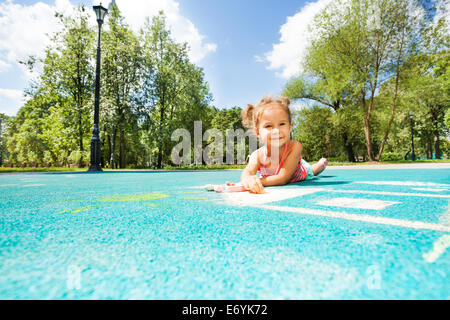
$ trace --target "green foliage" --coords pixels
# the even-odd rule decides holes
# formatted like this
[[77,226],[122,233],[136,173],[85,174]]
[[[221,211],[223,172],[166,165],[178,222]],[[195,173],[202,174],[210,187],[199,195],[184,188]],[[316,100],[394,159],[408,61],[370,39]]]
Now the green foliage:
[[106,136],[109,142],[108,147],[103,149],[104,157],[110,161],[109,165],[112,166],[118,163],[121,168],[125,168],[127,164],[127,159],[134,161],[136,159],[129,159],[129,151],[133,149],[140,148],[138,136],[136,129],[138,121],[131,98],[134,90],[138,90],[139,80],[139,72],[142,62],[142,56],[141,47],[138,38],[124,21],[117,6],[113,5],[109,13],[109,18],[102,34],[102,46],[103,50],[102,59],[102,85],[101,118],[100,122],[105,126],[104,138]]
[[446,127],[448,128],[446,129],[450,129],[450,108],[448,109],[447,110],[445,114],[444,122]]
[[395,161],[404,160],[404,155],[400,154],[401,153],[390,152],[386,152],[382,154],[381,161]]
[[193,121],[202,121],[202,125],[205,130],[211,125],[211,109],[208,105],[211,99],[208,86],[204,79],[203,70],[189,62],[186,44],[177,44],[171,37],[165,21],[165,17],[161,11],[157,16],[153,17],[152,21],[147,20],[146,24],[141,31],[141,39],[143,50],[142,80],[143,84],[141,92],[137,92],[135,99],[142,118],[143,139],[146,143],[146,153],[154,159],[158,168],[170,162],[171,151],[176,142],[171,141],[171,134],[175,129],[184,128],[188,130],[193,138]]
[[8,149],[7,146],[7,137],[8,127],[10,124],[10,117],[5,114],[1,113],[0,114],[0,168],[6,162],[8,161],[9,155]]
[[[448,135],[448,130],[444,126],[444,115],[449,105],[448,40],[447,27],[443,18],[436,25],[419,14],[420,10],[417,2],[410,0],[393,1],[359,0],[333,2],[318,14],[312,27],[318,35],[309,47],[302,66],[303,72],[299,78],[292,79],[286,84],[283,93],[293,99],[315,101],[336,111],[333,122],[336,134],[340,135],[349,159],[361,153],[361,144],[365,145],[365,152],[371,160],[380,159],[384,150],[406,152],[410,149],[410,138],[408,114],[413,109],[414,115],[416,145],[419,151],[431,155],[433,148],[438,155],[441,144],[440,137]],[[303,138],[312,138],[304,135]],[[307,129],[314,131],[313,127]]]
[[75,150],[71,152],[67,159],[69,163],[69,165],[74,166],[81,162],[79,161],[85,162],[89,161],[90,155],[91,154],[87,151],[86,151]]
[[303,146],[303,156],[306,160],[311,161],[320,159],[322,157],[331,157],[339,155],[337,151],[340,143],[339,137],[334,134],[333,113],[328,108],[313,106],[311,109],[305,108],[299,111],[296,115],[296,124],[293,131],[293,139],[300,141]]
[[[378,158],[384,161],[396,161],[411,150],[411,127],[417,156],[449,154],[450,112],[449,42],[448,27],[444,18],[435,23],[414,15],[417,3],[412,0],[352,0],[334,2],[316,17],[314,24],[317,36],[308,49],[303,66],[303,73],[286,84],[283,93],[295,101],[321,104],[295,113],[293,138],[303,143],[303,156],[311,162],[323,156],[336,161],[354,161],[361,157]],[[201,121],[203,132],[211,128],[218,128],[224,136],[229,129],[241,129],[240,108],[220,109],[211,106],[212,97],[202,69],[189,61],[187,44],[174,42],[162,12],[148,20],[138,34],[125,23],[117,7],[113,6],[102,30],[101,90],[100,117],[103,167],[112,165],[111,159],[122,168],[171,167],[171,149],[178,143],[170,140],[175,129],[184,128],[194,137],[194,121]],[[29,99],[14,118],[0,115],[0,164],[19,167],[40,166],[86,166],[88,162],[93,113],[97,28],[89,28],[87,9],[80,7],[73,16],[59,16],[63,30],[53,36],[42,60],[31,57],[22,63],[31,70],[42,64],[40,75],[25,92]],[[376,15],[370,14],[375,7]]]

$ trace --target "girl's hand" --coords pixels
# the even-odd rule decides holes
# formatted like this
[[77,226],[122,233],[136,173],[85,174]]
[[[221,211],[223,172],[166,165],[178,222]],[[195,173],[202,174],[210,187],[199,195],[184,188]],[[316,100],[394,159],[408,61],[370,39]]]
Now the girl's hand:
[[242,183],[244,187],[248,190],[253,193],[264,193],[264,187],[261,182],[259,177],[255,175],[250,175],[252,176],[248,176]]

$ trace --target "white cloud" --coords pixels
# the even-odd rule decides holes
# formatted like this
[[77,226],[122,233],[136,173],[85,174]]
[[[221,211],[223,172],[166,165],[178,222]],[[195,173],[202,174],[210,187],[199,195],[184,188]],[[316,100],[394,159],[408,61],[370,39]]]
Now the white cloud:
[[437,9],[436,12],[433,23],[436,25],[438,20],[442,18],[445,18],[447,33],[449,33],[450,35],[450,0],[438,0],[436,4]]
[[[56,0],[52,6],[41,2],[30,5],[21,5],[12,0],[8,0],[0,4],[0,72],[10,64],[17,65],[19,60],[24,60],[31,55],[43,57],[45,48],[50,44],[49,36],[60,30],[60,26],[54,12],[59,12],[69,16],[76,9],[68,0]],[[181,15],[178,3],[173,0],[160,0],[156,1],[138,0],[131,1],[117,0],[117,4],[128,24],[137,32],[144,24],[145,18],[155,16],[161,9],[165,12],[168,24],[174,38],[179,42],[188,42],[190,49],[189,56],[193,62],[198,62],[211,52],[217,49],[216,43],[205,43],[205,36],[201,35],[193,23],[188,19]],[[29,80],[30,76],[24,67],[20,65],[21,69]],[[96,25],[94,12],[92,10],[92,25]],[[108,6],[110,1],[105,1],[103,5]]]
[[[218,44],[205,42],[205,36],[201,34],[192,22],[181,14],[179,10],[179,4],[173,0],[160,0],[156,1],[140,0],[129,1],[125,0],[117,0],[116,3],[126,21],[135,32],[144,26],[145,18],[157,15],[160,10],[163,10],[166,17],[166,21],[173,37],[178,42],[187,42],[190,48],[189,55],[190,60],[195,63],[200,62],[209,52],[215,52]],[[111,1],[105,1],[104,6],[108,6]]]
[[42,56],[45,48],[49,43],[49,39],[48,34],[52,34],[59,30],[59,25],[54,15],[56,11],[64,13],[68,13],[73,7],[68,0],[56,0],[54,7],[41,2],[38,2],[29,6],[17,4],[13,0],[8,0],[0,5],[0,58],[11,64],[17,64],[18,60],[25,60],[29,55]]
[[259,63],[267,61],[265,59],[258,55],[254,55],[254,57],[255,61]]
[[305,104],[291,104],[290,106],[290,110],[293,111],[300,111],[300,110],[308,108]]
[[[37,74],[31,74],[25,66],[17,62],[25,60],[31,55],[40,58],[44,57],[45,49],[50,43],[50,36],[60,30],[61,26],[55,15],[55,11],[69,16],[74,13],[76,6],[72,5],[69,0],[55,0],[52,5],[37,1],[33,4],[29,5],[20,4],[13,0],[0,1],[0,73],[10,69],[15,70],[22,75],[25,82],[35,78]],[[117,4],[127,22],[135,32],[144,25],[145,18],[157,15],[160,10],[164,11],[167,19],[167,23],[172,33],[173,38],[178,42],[187,42],[190,47],[189,56],[192,62],[198,63],[209,53],[217,51],[217,44],[205,41],[205,36],[201,34],[192,22],[180,13],[178,3],[174,0],[135,0],[131,1],[117,0]],[[0,89],[0,111],[13,116],[23,104],[22,91],[9,89]],[[91,10],[91,25],[96,27],[95,13]],[[102,4],[107,7],[111,1],[105,0]],[[86,1],[86,7],[91,8],[92,2]],[[26,87],[25,83],[19,87]],[[38,71],[41,66],[37,65]]]
[[25,99],[21,90],[7,89],[0,88],[0,113],[4,113],[10,116],[12,116],[16,114],[18,109],[25,103]]
[[0,60],[0,73],[10,68],[11,66],[11,64],[4,61]]
[[331,2],[331,0],[319,0],[316,2],[307,3],[299,12],[292,16],[288,17],[286,23],[280,27],[280,33],[281,35],[279,43],[273,44],[271,52],[264,53],[265,58],[269,64],[268,69],[273,70],[281,70],[281,72],[277,72],[277,76],[287,79],[291,77],[296,76],[301,72],[301,62],[305,56],[306,50],[315,35],[307,28],[312,22],[316,14],[317,14]]

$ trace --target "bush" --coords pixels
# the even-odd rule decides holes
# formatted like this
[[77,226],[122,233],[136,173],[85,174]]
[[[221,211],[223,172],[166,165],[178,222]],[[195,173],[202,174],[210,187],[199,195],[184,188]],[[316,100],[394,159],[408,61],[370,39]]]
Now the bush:
[[70,165],[73,166],[78,166],[78,165],[81,159],[84,167],[86,164],[88,164],[90,159],[90,153],[87,151],[83,151],[83,152],[79,150],[74,150],[76,151],[72,151],[67,159]]
[[381,157],[381,161],[395,161],[404,160],[404,156],[402,154],[398,153],[390,152],[385,152],[387,153],[383,153]]
[[339,156],[337,157],[331,157],[327,158],[328,162],[348,162],[348,157],[346,156]]
[[44,151],[44,160],[43,158],[44,164],[48,167],[50,167],[54,165],[54,160],[52,155],[50,151],[49,150],[45,150],[47,151]]

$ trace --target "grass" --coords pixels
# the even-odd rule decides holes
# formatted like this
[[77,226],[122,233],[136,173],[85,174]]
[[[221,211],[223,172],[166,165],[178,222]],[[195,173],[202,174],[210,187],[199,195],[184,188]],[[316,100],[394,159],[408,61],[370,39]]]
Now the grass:
[[[87,167],[85,168],[52,167],[28,167],[22,168],[0,167],[0,173],[27,172],[82,172],[87,171]],[[331,166],[353,165],[394,164],[421,163],[450,163],[450,159],[442,160],[435,159],[431,160],[419,160],[413,161],[409,160],[370,162],[358,162],[354,163],[348,162],[329,162],[328,165]],[[162,169],[154,169],[157,170],[213,170],[236,169],[244,169],[246,165],[229,165],[223,164],[221,165],[187,165],[175,167],[171,166],[167,166]],[[104,171],[141,171],[154,170],[149,168],[130,168],[113,170],[108,168],[103,168]]]

